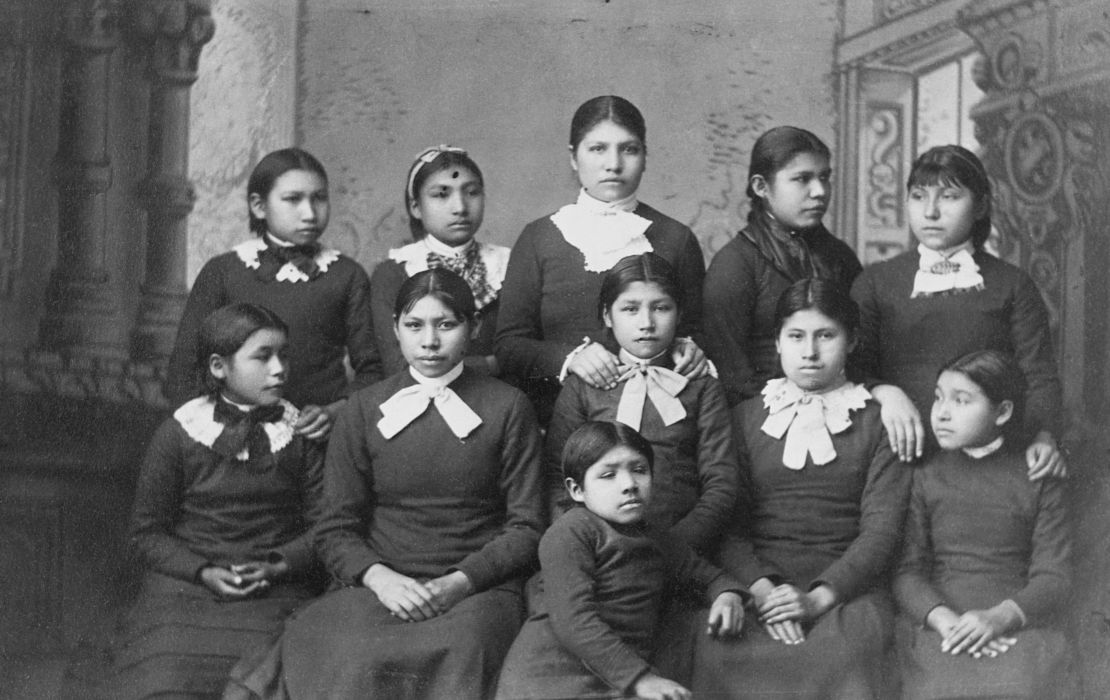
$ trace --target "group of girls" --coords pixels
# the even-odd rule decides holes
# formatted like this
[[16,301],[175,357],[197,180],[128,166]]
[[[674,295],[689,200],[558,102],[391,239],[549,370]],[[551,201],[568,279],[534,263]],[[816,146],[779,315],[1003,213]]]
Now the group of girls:
[[850,249],[821,225],[829,200],[830,153],[817,136],[796,127],[772,128],[752,146],[749,225],[706,266],[691,230],[636,199],[646,162],[646,128],[641,113],[622,97],[604,96],[584,102],[572,119],[569,149],[581,187],[577,201],[527,226],[511,251],[475,240],[484,211],[484,176],[465,150],[443,145],[421,153],[405,178],[404,200],[414,238],[367,275],[358,264],[319,243],[329,215],[325,169],[305,151],[287,148],[262,158],[247,184],[252,239],[205,265],[189,298],[167,380],[168,394],[184,402],[154,437],[137,485],[131,536],[148,573],[117,637],[110,696],[479,698],[890,697],[1049,697],[1066,689],[1066,643],[1055,623],[1069,584],[1067,521],[1058,479],[1065,468],[1056,444],[1060,399],[1044,305],[1027,275],[981,250],[990,226],[990,184],[978,158],[956,145],[932,149],[918,159],[909,177],[907,211],[919,249],[863,270]]

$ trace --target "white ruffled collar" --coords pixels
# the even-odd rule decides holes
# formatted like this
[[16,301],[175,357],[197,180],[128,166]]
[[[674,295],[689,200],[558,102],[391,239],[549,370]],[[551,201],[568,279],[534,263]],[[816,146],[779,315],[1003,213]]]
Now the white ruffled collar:
[[635,195],[613,202],[601,202],[581,190],[576,202],[562,207],[550,217],[567,242],[581,252],[585,259],[585,269],[594,272],[606,272],[622,258],[654,251],[644,232],[653,224],[650,220],[633,213],[638,204]]
[[937,251],[918,244],[919,268],[916,273],[911,298],[936,294],[957,290],[984,288],[984,280],[973,257],[974,248],[971,242],[967,241],[963,244],[947,251]]
[[486,268],[486,281],[494,291],[500,291],[504,279],[511,250],[509,247],[471,240],[466,244],[456,247],[448,246],[429,235],[413,243],[388,251],[388,259],[403,265],[407,276],[411,276],[428,269],[427,258],[430,252],[446,257],[457,257],[465,255],[473,245],[478,246],[478,254]]
[[[226,426],[214,419],[215,401],[211,396],[201,396],[188,401],[174,412],[173,417],[191,439],[207,447],[211,448]],[[280,400],[284,410],[282,418],[277,422],[261,424],[269,440],[271,452],[275,454],[292,442],[295,433],[294,426],[299,418],[299,411],[291,402]],[[239,461],[247,461],[250,456],[246,447],[234,457]]]
[[[256,269],[260,268],[259,254],[268,247],[265,239],[257,238],[246,241],[231,248],[248,269]],[[293,283],[310,281],[310,277],[290,262],[286,262],[275,275],[275,279],[280,282],[289,282]],[[340,250],[322,247],[313,259],[322,275],[330,266],[341,257]]]
[[784,466],[798,471],[805,466],[807,455],[818,465],[827,464],[836,458],[836,452],[830,436],[848,430],[851,424],[851,412],[865,407],[871,395],[863,386],[848,382],[833,390],[823,393],[806,392],[787,378],[771,379],[763,389],[764,405],[769,414],[761,427],[763,432],[777,439],[787,436],[783,457]]

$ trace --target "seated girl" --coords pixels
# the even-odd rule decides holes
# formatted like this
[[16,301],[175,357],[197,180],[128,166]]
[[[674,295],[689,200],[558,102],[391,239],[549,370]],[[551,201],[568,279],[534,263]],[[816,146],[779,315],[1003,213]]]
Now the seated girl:
[[470,343],[466,363],[471,369],[497,375],[497,365],[492,349],[499,305],[498,299],[509,256],[509,248],[476,240],[475,236],[482,224],[485,200],[484,178],[478,165],[463,149],[442,145],[424,150],[411,166],[406,180],[405,205],[414,242],[389,251],[388,258],[376,266],[370,280],[375,339],[387,376],[403,370],[407,365],[394,333],[393,304],[404,280],[418,272],[435,267],[444,267],[460,274],[471,288],[481,317],[478,331]]
[[710,550],[729,519],[736,499],[738,469],[734,452],[728,408],[719,381],[710,375],[690,379],[675,372],[671,349],[682,317],[684,294],[673,268],[665,259],[651,252],[621,259],[603,277],[597,310],[619,350],[620,372],[618,384],[597,388],[574,374],[568,377],[556,402],[545,445],[545,457],[550,500],[566,497],[559,461],[569,435],[583,423],[593,420],[618,421],[635,429],[651,443],[655,456],[654,497],[646,515],[650,521],[672,532],[700,552]]
[[915,472],[902,561],[895,583],[895,595],[903,616],[897,629],[905,698],[1074,698],[1074,689],[1067,684],[1067,646],[1063,632],[1054,624],[1068,595],[1070,584],[1070,539],[1062,483],[1054,479],[1029,482],[1021,432],[1026,381],[1012,358],[996,351],[977,351],[946,364],[938,376],[931,416],[932,428],[941,451]]
[[696,694],[715,698],[868,698],[876,694],[893,623],[893,605],[887,592],[888,572],[899,543],[912,473],[899,465],[886,440],[877,405],[863,387],[847,382],[844,369],[858,326],[858,308],[837,283],[805,278],[788,287],[778,301],[776,344],[785,378],[769,380],[760,397],[737,405],[733,416],[743,478],[738,507],[721,548],[721,564],[752,590],[757,616],[743,639],[732,641],[698,639],[693,687]]
[[539,434],[531,404],[522,392],[463,365],[474,328],[475,302],[468,284],[459,275],[441,268],[419,272],[404,282],[395,304],[395,332],[409,367],[387,380],[353,394],[340,415],[328,446],[321,515],[316,524],[316,546],[339,587],[288,621],[280,639],[265,654],[237,667],[232,683],[259,696],[298,698],[443,698],[484,700],[492,693],[500,664],[523,620],[522,581],[533,569],[544,516]]
[[299,411],[281,397],[287,380],[286,326],[275,314],[260,306],[242,303],[224,307],[206,316],[197,333],[196,373],[208,392],[183,404],[156,432],[140,469],[131,526],[131,542],[146,569],[137,601],[126,617],[115,654],[116,676],[106,697],[216,697],[224,686],[228,671],[241,655],[268,638],[292,610],[319,590],[307,513],[319,495],[322,455],[316,444],[295,433]]
[[514,700],[529,698],[611,698],[630,697],[665,700],[689,700],[691,692],[674,681],[661,677],[647,660],[668,590],[676,583],[699,590],[712,603],[707,622],[709,636],[739,636],[743,619],[744,590],[733,578],[697,556],[685,542],[650,526],[647,517],[654,494],[653,453],[650,443],[625,424],[590,421],[577,428],[566,441],[563,459],[566,489],[576,505],[553,524],[540,541],[540,557],[547,584],[537,612],[528,619],[506,657],[496,697]]

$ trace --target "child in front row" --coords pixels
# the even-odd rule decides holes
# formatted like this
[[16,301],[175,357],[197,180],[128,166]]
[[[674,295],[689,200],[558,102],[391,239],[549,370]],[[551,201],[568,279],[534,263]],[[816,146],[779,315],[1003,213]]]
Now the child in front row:
[[580,426],[567,440],[562,459],[566,489],[576,506],[557,520],[541,539],[539,553],[546,584],[537,612],[526,621],[503,663],[497,698],[516,700],[527,698],[610,698],[633,697],[662,700],[687,700],[691,692],[674,681],[660,676],[647,661],[663,605],[675,584],[707,592],[712,605],[707,619],[710,636],[736,636],[741,630],[746,590],[733,578],[697,556],[691,548],[676,537],[650,526],[645,518],[653,496],[653,452],[650,444],[632,428],[619,423],[591,421]]
[[930,422],[941,451],[915,472],[903,556],[894,591],[903,615],[898,628],[898,645],[903,668],[904,698],[1074,698],[1067,682],[1067,644],[1063,632],[1054,625],[1070,589],[1070,541],[1062,483],[1054,478],[1029,482],[1021,432],[1026,381],[1014,360],[1002,352],[987,350],[967,354],[945,365],[938,375]]
[[225,685],[227,673],[240,655],[266,640],[291,611],[320,591],[309,521],[319,498],[322,478],[323,447],[294,432],[300,412],[281,396],[288,379],[287,326],[270,310],[253,304],[234,304],[209,313],[197,331],[196,370],[208,391],[180,406],[153,436],[138,477],[130,529],[131,544],[145,570],[138,598],[124,620],[115,652],[115,676],[104,696],[115,698],[217,696]]
[[660,255],[648,253],[622,258],[603,277],[597,308],[620,363],[621,376],[613,386],[597,388],[575,375],[568,376],[556,402],[545,445],[545,461],[553,517],[559,514],[567,503],[559,462],[569,435],[586,421],[617,421],[635,429],[652,445],[654,456],[654,499],[647,509],[647,520],[673,533],[700,553],[709,552],[730,518],[737,496],[739,468],[733,444],[730,414],[720,382],[712,375],[690,378],[675,372],[671,349],[684,312],[684,293],[673,267]]

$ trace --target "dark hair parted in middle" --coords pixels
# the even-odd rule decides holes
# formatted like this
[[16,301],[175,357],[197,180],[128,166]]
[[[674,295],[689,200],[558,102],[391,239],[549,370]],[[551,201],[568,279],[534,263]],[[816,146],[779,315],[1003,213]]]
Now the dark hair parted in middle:
[[258,195],[263,201],[268,197],[278,178],[292,170],[303,170],[317,174],[327,183],[328,179],[326,171],[320,161],[303,149],[293,147],[274,151],[263,157],[253,169],[249,178],[247,188],[248,212],[250,230],[260,237],[268,231],[266,221],[255,216],[249,205],[252,195]]
[[598,318],[603,318],[604,312],[610,308],[621,294],[634,282],[655,283],[668,295],[672,298],[680,311],[682,310],[684,290],[679,283],[673,267],[667,260],[656,254],[651,252],[622,258],[604,275],[599,293]]
[[840,284],[819,278],[808,278],[796,281],[781,294],[776,305],[775,322],[776,335],[780,332],[787,319],[796,312],[813,309],[832,319],[842,326],[850,338],[855,338],[860,324],[860,311],[858,305]]
[[962,374],[979,387],[990,401],[996,405],[1009,400],[1013,406],[1012,416],[1002,429],[1003,433],[1007,439],[1012,440],[1025,435],[1024,418],[1027,382],[1021,368],[1010,354],[995,350],[980,350],[963,355],[948,362],[938,371],[937,376],[945,372],[954,372]]
[[581,487],[586,472],[591,466],[599,461],[611,450],[620,446],[625,446],[643,456],[651,469],[654,463],[654,453],[650,442],[631,427],[617,422],[597,421],[587,421],[573,431],[566,441],[562,453],[562,471],[564,477],[572,479]]
[[981,214],[973,224],[971,230],[971,239],[976,250],[981,249],[991,232],[992,190],[989,178],[984,166],[977,156],[969,150],[957,145],[945,145],[929,149],[916,160],[907,179],[907,192],[916,187],[939,185],[959,185],[970,191]]
[[746,193],[750,201],[749,220],[765,211],[764,200],[756,194],[751,185],[752,178],[758,175],[771,184],[778,171],[784,168],[798,155],[808,153],[831,160],[831,154],[829,148],[822,140],[810,131],[795,126],[777,126],[763,133],[752,146]]
[[434,268],[417,273],[405,281],[398,292],[394,306],[394,317],[395,321],[413,308],[420,299],[430,296],[440,301],[460,319],[472,324],[476,319],[476,304],[470,287],[460,275],[444,268]]
[[646,148],[646,124],[640,111],[629,101],[621,97],[613,95],[605,95],[592,98],[579,106],[572,118],[569,143],[572,150],[576,149],[588,132],[601,122],[608,120],[626,129],[638,138]]
[[476,163],[464,149],[443,145],[427,149],[417,156],[408,173],[404,195],[405,211],[408,215],[410,231],[415,241],[424,238],[427,234],[422,221],[412,216],[412,203],[418,199],[421,189],[430,176],[441,171],[460,166],[470,171],[484,188],[484,176]]
[[255,332],[265,329],[277,330],[288,336],[288,326],[277,314],[265,307],[250,303],[236,303],[216,309],[205,317],[199,329],[196,350],[194,369],[198,387],[203,387],[207,393],[215,394],[221,387],[220,383],[209,371],[210,358],[214,355],[227,358],[235,354]]

